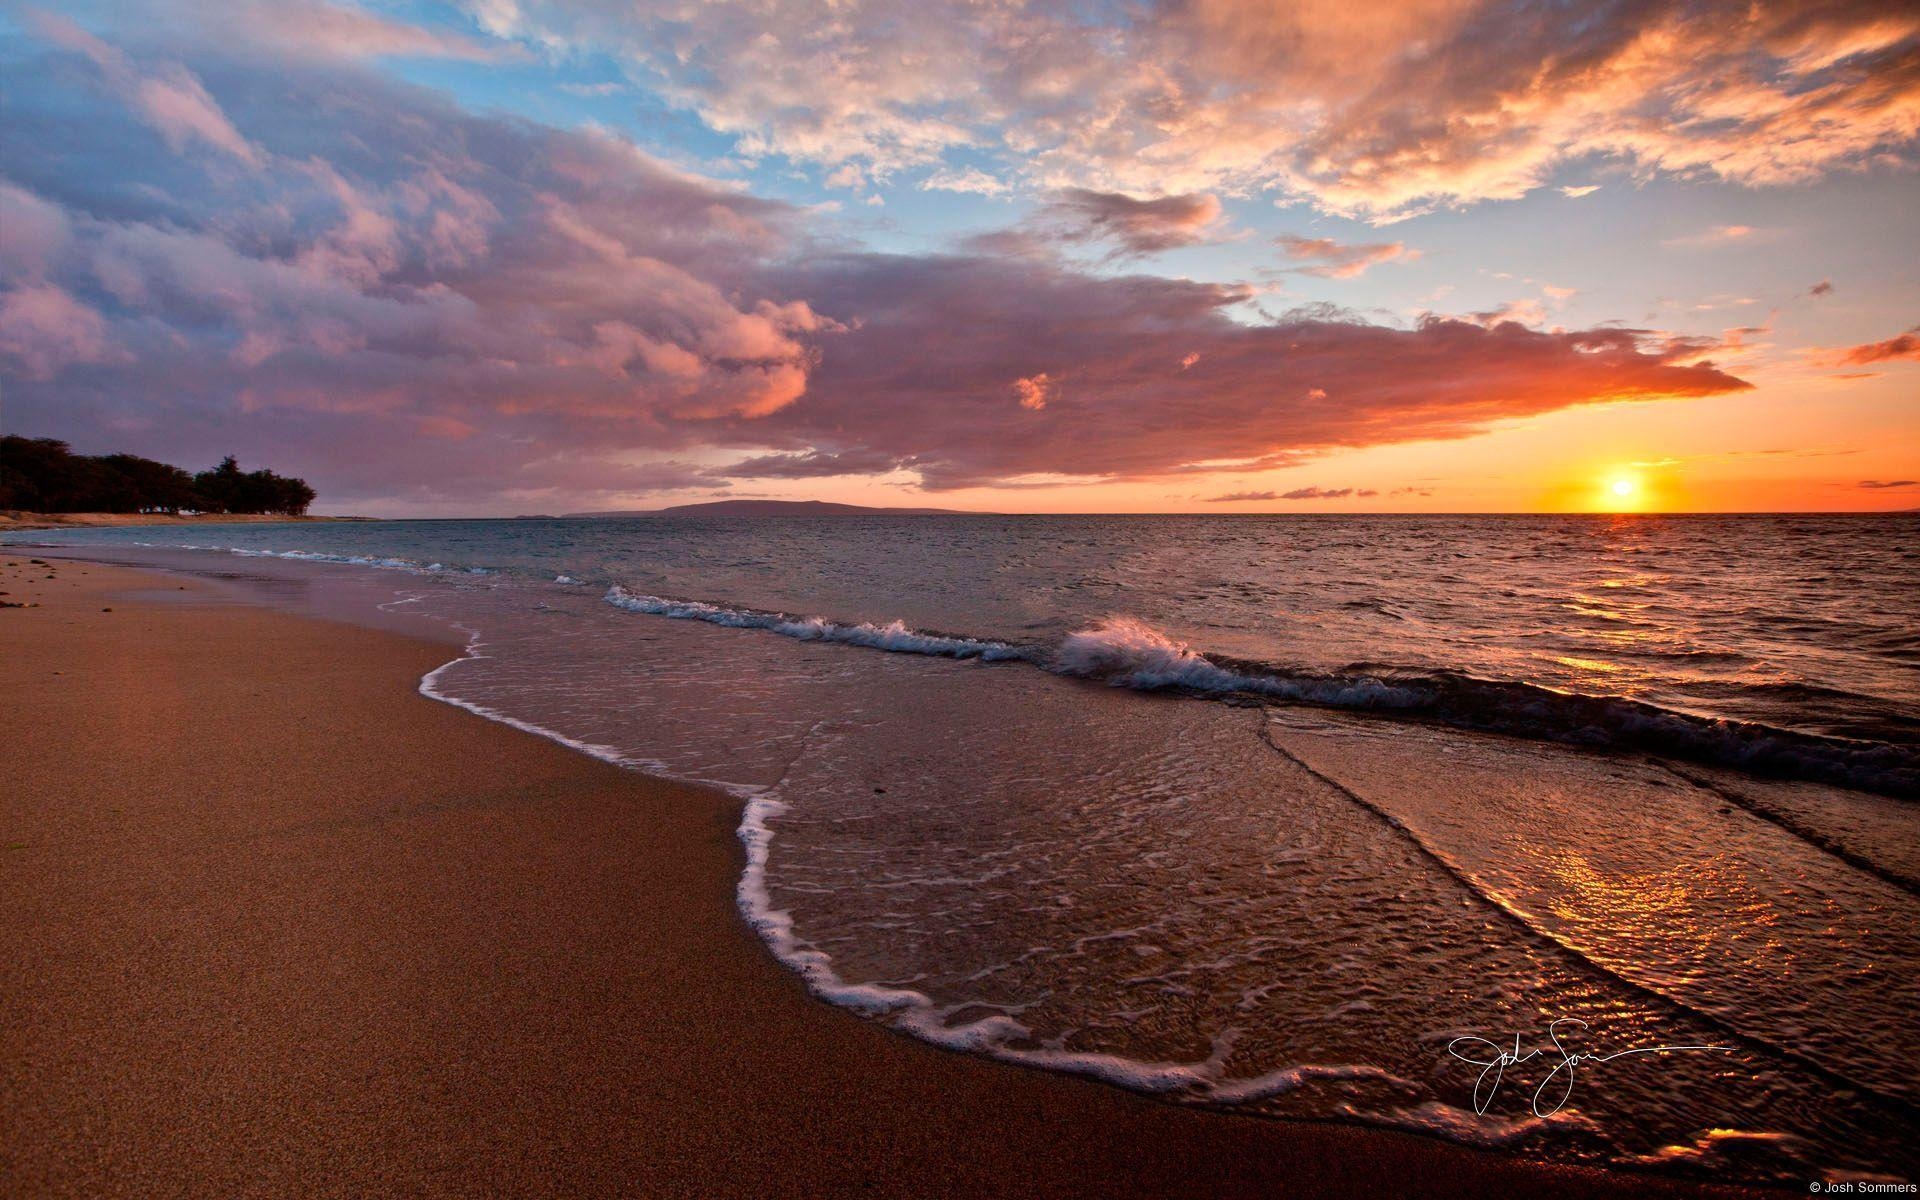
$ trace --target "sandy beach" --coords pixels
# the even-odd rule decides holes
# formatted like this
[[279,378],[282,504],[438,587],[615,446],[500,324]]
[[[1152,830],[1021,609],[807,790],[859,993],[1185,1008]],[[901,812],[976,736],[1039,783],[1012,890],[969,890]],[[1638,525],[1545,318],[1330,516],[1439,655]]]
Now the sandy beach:
[[0,1192],[13,1196],[408,1195],[1427,1196],[1737,1194],[1637,1175],[1552,1167],[1373,1129],[1246,1118],[1152,1102],[1104,1085],[944,1053],[816,1001],[768,955],[735,911],[737,800],[621,770],[418,695],[419,676],[452,656],[449,647],[235,604],[205,583],[12,552],[0,554],[0,599],[24,606],[0,612],[0,705],[4,705],[0,856]]

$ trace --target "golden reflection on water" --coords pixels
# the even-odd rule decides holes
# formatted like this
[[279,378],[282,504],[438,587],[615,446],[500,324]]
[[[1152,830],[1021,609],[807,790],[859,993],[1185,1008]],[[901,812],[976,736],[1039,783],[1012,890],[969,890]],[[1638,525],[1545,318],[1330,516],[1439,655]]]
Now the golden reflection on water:
[[1570,657],[1555,657],[1551,661],[1575,670],[1596,674],[1613,674],[1626,670],[1623,666],[1598,660]]
[[1773,902],[1755,890],[1746,875],[1745,864],[1731,854],[1715,854],[1653,870],[1625,872],[1603,869],[1581,850],[1560,850],[1544,855],[1541,862],[1557,892],[1549,903],[1550,911],[1617,964],[1630,963],[1654,970],[1665,984],[1687,984],[1737,963],[1779,974],[1791,971],[1795,956],[1786,942],[1770,934],[1782,916]]

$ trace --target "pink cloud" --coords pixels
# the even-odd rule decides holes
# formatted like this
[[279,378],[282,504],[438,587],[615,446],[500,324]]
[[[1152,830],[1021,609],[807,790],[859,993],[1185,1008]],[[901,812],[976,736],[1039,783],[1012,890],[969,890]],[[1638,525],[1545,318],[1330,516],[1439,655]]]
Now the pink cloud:
[[1282,235],[1274,240],[1293,261],[1314,264],[1294,269],[1303,273],[1327,278],[1344,279],[1358,277],[1373,266],[1388,262],[1417,260],[1420,256],[1419,250],[1410,250],[1401,242],[1343,244],[1328,238],[1310,239],[1293,235]]
[[[1329,212],[1391,219],[1447,205],[1522,196],[1567,163],[1601,157],[1641,171],[1704,175],[1751,185],[1795,183],[1888,160],[1910,162],[1920,122],[1920,16],[1870,0],[1804,6],[1670,0],[1613,8],[1494,4],[1489,0],[1417,0],[1359,8],[1320,0],[1284,5],[1251,0],[1146,7],[1124,22],[1088,21],[1083,7],[1062,3],[987,5],[950,0],[858,0],[824,23],[809,0],[725,0],[684,9],[520,0],[502,9],[494,29],[546,47],[588,47],[629,61],[636,76],[755,156],[770,154],[879,177],[910,168],[940,169],[953,150],[995,160],[968,168],[1002,186],[1077,187],[1126,193],[1272,190],[1307,197]],[[766,30],[807,30],[806,37],[762,38]]]
[[1663,245],[1678,248],[1712,248],[1770,240],[1776,235],[1776,231],[1759,229],[1741,224],[1726,224],[1712,227],[1697,233],[1670,238],[1663,241]]
[[107,85],[178,151],[200,141],[254,167],[261,166],[261,154],[233,125],[196,75],[176,63],[161,63],[150,71],[141,71],[127,55],[64,18],[35,11],[28,19],[47,40],[89,58],[99,69]]
[[[229,0],[212,11],[227,30],[239,25],[250,38],[292,55],[354,58],[415,57],[487,61],[511,56],[507,47],[446,31],[424,29],[358,8],[315,0]],[[209,17],[208,9],[189,9],[187,19]]]
[[68,366],[105,361],[111,357],[104,318],[57,286],[43,284],[0,291],[0,361],[7,361],[28,380],[49,380]]

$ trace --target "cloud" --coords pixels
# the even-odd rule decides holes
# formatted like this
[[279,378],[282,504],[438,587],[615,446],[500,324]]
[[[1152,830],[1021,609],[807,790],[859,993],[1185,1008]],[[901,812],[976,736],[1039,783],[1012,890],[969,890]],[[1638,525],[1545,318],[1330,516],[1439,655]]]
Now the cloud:
[[1834,293],[1834,286],[1830,280],[1823,280],[1809,288],[1807,294],[1811,297],[1823,297]]
[[1011,189],[1007,183],[976,168],[942,168],[931,173],[920,184],[921,190],[950,192],[995,197],[1006,195]]
[[1346,487],[1331,489],[1325,489],[1315,486],[1308,486],[1284,492],[1268,491],[1230,493],[1206,498],[1205,503],[1231,503],[1341,499],[1351,497],[1365,498],[1379,495],[1376,489]]
[[1532,298],[1522,298],[1507,303],[1496,309],[1472,313],[1468,319],[1478,324],[1488,327],[1510,322],[1522,325],[1537,326],[1544,323],[1548,316],[1546,306],[1542,301]]
[[696,5],[589,5],[560,0],[491,0],[475,6],[490,29],[548,51],[584,48],[621,59],[639,82],[735,141],[741,153],[832,167],[855,162],[878,174],[940,166],[958,152],[1001,180],[1122,192],[1268,191],[1346,215],[1391,219],[1446,206],[1522,196],[1569,162],[1617,162],[1639,178],[1662,172],[1756,185],[1797,183],[1882,163],[1911,164],[1920,123],[1920,16],[1875,0],[1840,0],[1818,5],[1753,5],[1734,0],[1656,0],[1597,9],[1513,0],[1414,0],[1364,11],[1326,0],[1284,5],[1248,0],[1152,6],[1102,21],[1106,9],[1046,0],[1004,6],[953,0],[851,0],[824,11],[815,0],[724,0]]
[[1893,490],[1905,490],[1920,487],[1920,481],[1912,480],[1897,480],[1885,481],[1866,480],[1858,482],[1857,486],[1864,489]]
[[1697,233],[1665,239],[1661,244],[1675,248],[1709,248],[1767,240],[1773,236],[1773,232],[1739,224],[1726,224],[1712,227]]
[[1017,379],[1012,386],[1020,407],[1033,411],[1043,410],[1049,401],[1059,396],[1059,384],[1044,373],[1040,373],[1033,376]]
[[1558,189],[1564,197],[1574,199],[1582,198],[1600,190],[1600,185],[1580,185],[1576,186],[1563,186]]
[[748,458],[723,466],[709,468],[702,473],[707,479],[736,477],[770,479],[805,479],[839,476],[885,474],[902,466],[895,457],[887,452],[854,448],[834,451],[815,449],[800,453],[779,453]]
[[[452,29],[422,27],[369,10],[375,6],[329,0],[222,0],[218,4],[197,0],[144,0],[138,5],[67,5],[68,10],[86,12],[91,26],[106,41],[123,44],[154,38],[157,30],[169,45],[184,42],[226,50],[263,47],[278,55],[298,59],[373,60],[396,58],[457,60],[487,62],[528,58],[527,52],[513,43],[469,35]],[[27,21],[44,29],[47,16],[30,10]],[[60,7],[46,3],[42,10]]]
[[[1738,392],[1749,385],[1704,361],[1710,344],[1626,328],[1545,331],[1431,316],[1410,328],[1373,324],[1326,307],[1250,318],[1249,287],[1082,269],[1056,256],[873,253],[828,237],[807,211],[671,167],[610,132],[556,129],[502,114],[476,115],[335,57],[298,56],[237,42],[217,56],[178,62],[251,146],[257,166],[235,171],[231,151],[183,157],[129,89],[96,87],[63,50],[10,58],[8,120],[0,126],[0,342],[12,427],[193,463],[227,450],[312,478],[330,504],[560,503],[591,508],[596,495],[711,486],[715,480],[900,474],[928,489],[1152,478],[1297,464],[1337,448],[1470,436],[1499,421],[1585,404]],[[1215,208],[1190,196],[1119,204],[1097,194],[1060,201],[1130,251],[1208,228]],[[106,59],[145,79],[150,56],[107,48]]]
[[[734,421],[732,432],[744,441],[785,440],[773,448],[883,451],[934,490],[1026,480],[1150,478],[1236,464],[1241,470],[1287,465],[1337,447],[1470,435],[1494,420],[1607,399],[1716,394],[1748,386],[1699,361],[1706,343],[1671,341],[1620,328],[1546,334],[1509,323],[1488,328],[1440,317],[1405,330],[1328,317],[1312,310],[1261,324],[1245,324],[1227,313],[1251,295],[1243,288],[1143,276],[1095,277],[1040,260],[849,255],[796,268],[787,285],[847,326],[822,353],[804,399],[748,427]],[[1045,375],[1073,380],[1036,411],[1007,404],[1008,380]]]
[[0,361],[9,361],[27,380],[49,380],[65,368],[77,364],[103,362],[110,358],[105,320],[100,315],[57,286],[41,285],[9,289],[0,294]]
[[1855,346],[1840,353],[1835,365],[1861,365],[1905,359],[1920,360],[1920,324],[1903,333],[1883,341]]
[[354,58],[404,57],[449,59],[486,62],[515,56],[509,47],[449,31],[428,29],[383,17],[363,9],[316,0],[228,0],[216,6],[187,5],[178,17],[202,23],[202,34],[217,37],[239,26],[249,38],[291,55]]
[[1357,277],[1373,266],[1393,261],[1412,261],[1420,257],[1419,250],[1410,250],[1402,242],[1343,244],[1328,238],[1310,239],[1293,235],[1281,235],[1275,239],[1289,258],[1297,262],[1308,262],[1315,265],[1292,268],[1302,273],[1327,278],[1343,279]]
[[237,130],[197,76],[177,63],[164,63],[144,72],[125,54],[64,18],[34,11],[27,20],[47,41],[91,59],[108,87],[177,151],[202,143],[256,168],[262,163],[258,149]]
[[1037,240],[1068,243],[1106,242],[1120,255],[1142,256],[1201,243],[1213,236],[1221,216],[1220,200],[1208,194],[1170,195],[1144,199],[1118,193],[1068,187],[1052,195],[1021,231]]

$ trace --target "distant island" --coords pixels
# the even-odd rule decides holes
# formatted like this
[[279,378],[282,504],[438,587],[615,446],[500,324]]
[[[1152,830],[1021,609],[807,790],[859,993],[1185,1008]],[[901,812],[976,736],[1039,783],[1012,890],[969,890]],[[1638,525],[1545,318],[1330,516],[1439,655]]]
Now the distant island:
[[741,500],[724,500],[711,502],[677,505],[655,510],[603,511],[564,513],[565,518],[695,517],[718,516],[748,517],[810,516],[988,515],[959,510],[932,508],[876,507],[816,501]]

